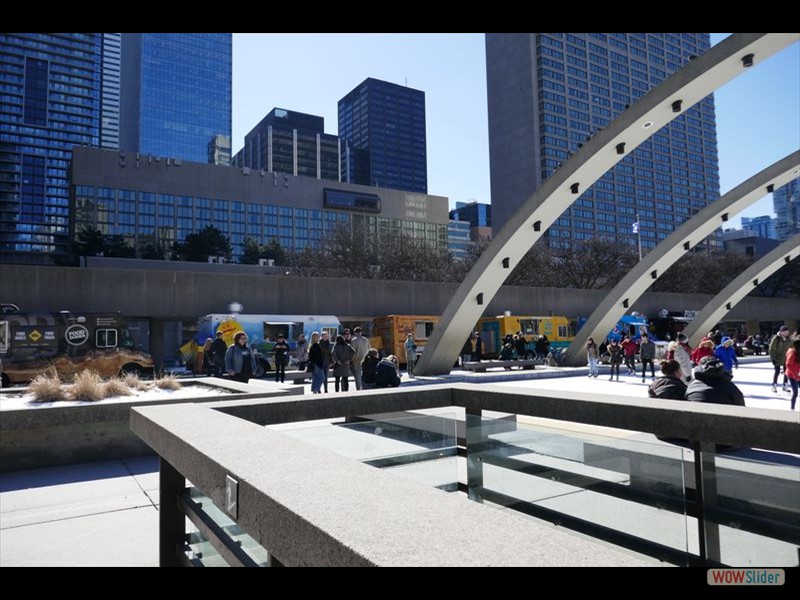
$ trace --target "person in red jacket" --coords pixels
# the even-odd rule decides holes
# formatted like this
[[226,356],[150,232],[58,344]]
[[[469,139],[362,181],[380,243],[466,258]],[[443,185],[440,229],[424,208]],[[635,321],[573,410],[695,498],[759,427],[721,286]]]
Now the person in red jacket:
[[628,375],[635,374],[635,356],[638,345],[630,337],[626,336],[621,345],[624,354],[625,364],[628,369]]
[[787,377],[792,390],[791,403],[791,410],[794,410],[798,394],[798,387],[800,384],[800,339],[794,339],[791,346],[787,352],[784,372]]
[[693,363],[697,365],[699,364],[701,359],[707,356],[714,356],[714,344],[712,340],[707,337],[704,337],[692,353],[691,358]]

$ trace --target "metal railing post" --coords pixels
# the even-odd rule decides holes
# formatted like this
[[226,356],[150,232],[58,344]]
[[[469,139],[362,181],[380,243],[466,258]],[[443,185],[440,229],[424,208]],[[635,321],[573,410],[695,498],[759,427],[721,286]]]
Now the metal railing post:
[[171,567],[182,566],[179,555],[185,542],[185,515],[178,509],[178,499],[185,488],[185,478],[168,462],[164,458],[160,458],[159,479],[160,498],[159,515],[159,563],[161,567]]

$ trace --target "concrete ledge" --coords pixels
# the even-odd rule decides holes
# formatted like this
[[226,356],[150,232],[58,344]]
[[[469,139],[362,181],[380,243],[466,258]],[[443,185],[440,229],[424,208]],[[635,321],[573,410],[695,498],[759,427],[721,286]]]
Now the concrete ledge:
[[210,405],[135,408],[132,412],[132,429],[219,506],[224,506],[226,474],[239,480],[237,522],[285,566],[336,566],[652,566],[660,564],[587,539],[406,480],[299,441],[288,436],[210,409]]
[[[213,403],[231,401],[230,395],[199,398],[141,400],[104,404],[63,406],[44,408],[27,408],[0,412],[0,472],[13,471],[152,454],[152,450],[130,431],[130,409],[135,406],[151,406],[167,404]],[[254,391],[254,386],[215,379],[214,385],[237,392],[236,399],[295,396],[303,393],[301,388],[291,389],[287,386],[272,390]],[[25,388],[14,388],[3,392],[19,393]],[[203,380],[193,380],[188,386]]]

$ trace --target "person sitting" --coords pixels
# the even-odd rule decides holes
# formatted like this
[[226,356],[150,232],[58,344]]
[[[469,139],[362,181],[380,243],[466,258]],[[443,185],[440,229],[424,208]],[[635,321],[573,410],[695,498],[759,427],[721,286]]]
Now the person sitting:
[[648,389],[648,395],[652,398],[658,398],[680,400],[685,400],[685,395],[687,387],[683,380],[683,374],[679,363],[674,360],[666,360],[661,362],[661,376],[652,382]]
[[381,360],[378,357],[378,350],[374,348],[370,348],[361,363],[361,371],[362,389],[371,389],[376,387],[376,369]]
[[401,380],[398,371],[399,366],[397,358],[393,355],[390,355],[385,358],[376,366],[375,375],[375,388],[399,387]]

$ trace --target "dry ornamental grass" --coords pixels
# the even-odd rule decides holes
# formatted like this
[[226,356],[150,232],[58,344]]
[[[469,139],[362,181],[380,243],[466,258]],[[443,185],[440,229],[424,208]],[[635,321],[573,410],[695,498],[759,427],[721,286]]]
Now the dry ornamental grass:
[[33,395],[33,402],[53,402],[64,401],[68,399],[66,392],[58,376],[53,373],[49,373],[39,375],[29,384],[28,389],[29,393]]

